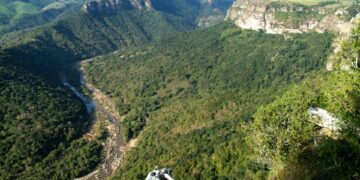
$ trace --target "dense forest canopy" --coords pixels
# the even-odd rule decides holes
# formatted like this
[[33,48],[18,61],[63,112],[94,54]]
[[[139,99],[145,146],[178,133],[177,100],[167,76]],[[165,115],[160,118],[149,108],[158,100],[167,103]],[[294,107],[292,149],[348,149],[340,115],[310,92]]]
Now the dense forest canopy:
[[288,89],[295,83],[299,83],[307,77],[319,71],[323,67],[331,51],[332,35],[328,33],[293,34],[286,37],[281,35],[271,35],[260,32],[239,29],[230,23],[224,23],[205,30],[181,34],[176,37],[148,46],[132,50],[121,51],[89,62],[85,67],[86,77],[92,83],[118,101],[118,111],[127,115],[122,124],[126,139],[138,137],[138,146],[130,152],[125,164],[118,172],[115,178],[126,179],[144,178],[148,171],[155,165],[167,166],[173,168],[175,177],[180,179],[186,177],[199,178],[244,177],[250,172],[251,161],[245,159],[249,150],[245,145],[247,124],[259,106],[269,103]]
[[[0,177],[7,179],[32,177],[42,179],[68,179],[84,175],[95,168],[101,160],[102,152],[102,140],[96,139],[91,141],[85,140],[81,137],[89,128],[90,120],[81,101],[60,83],[59,73],[70,64],[82,59],[109,52],[118,49],[124,49],[143,45],[166,37],[176,32],[194,29],[194,23],[175,15],[158,11],[135,11],[123,11],[108,15],[93,15],[82,12],[71,12],[51,22],[27,31],[16,31],[2,35],[2,47],[0,61],[0,91],[1,95],[0,106],[1,157],[0,168],[1,166]],[[25,2],[36,6],[42,7],[54,2],[45,2]],[[40,14],[34,12],[32,17],[26,13],[27,21],[34,22],[29,20]],[[3,6],[14,2],[1,2]],[[33,24],[37,26],[48,21]]]
[[[160,103],[162,106],[147,117],[145,129],[140,133],[137,147],[129,154],[125,164],[117,173],[114,179],[132,179],[143,178],[146,174],[146,169],[151,169],[154,164],[173,168],[175,177],[181,179],[223,178],[227,179],[246,178],[250,179],[279,178],[290,179],[297,178],[306,179],[310,178],[345,179],[357,178],[359,171],[359,132],[360,72],[355,63],[358,55],[353,53],[359,48],[359,32],[357,27],[350,38],[337,55],[337,61],[348,61],[351,68],[346,71],[342,70],[340,65],[334,72],[324,72],[320,70],[310,74],[304,71],[303,82],[296,85],[290,85],[302,81],[294,76],[298,70],[306,70],[308,66],[295,66],[287,65],[280,75],[267,85],[268,81],[253,85],[251,90],[241,91],[241,84],[246,83],[242,76],[236,76],[241,83],[237,85],[238,90],[224,88],[218,93],[216,88],[206,91],[206,94],[198,93],[203,91],[192,91],[193,96],[185,98],[179,95],[170,102]],[[341,132],[332,132],[313,123],[308,113],[309,108],[315,107],[325,109],[342,122]],[[311,41],[318,46],[311,51],[310,55],[318,54],[313,51],[325,52],[330,49],[318,47],[328,38],[324,35],[317,36],[325,39],[315,39],[309,34],[299,36],[295,35],[290,39],[295,42],[299,40],[310,44],[301,44],[302,50],[312,50]],[[110,56],[107,60],[113,63],[120,63],[124,67],[131,59],[124,60]],[[310,69],[321,68],[327,57],[322,57]],[[236,30],[228,40],[237,42],[235,37],[247,32]],[[291,59],[277,60],[271,60],[274,68]],[[272,35],[251,32],[258,40]],[[196,61],[198,56],[203,54],[192,46],[191,48],[199,54],[192,56],[191,61]],[[108,62],[95,62],[91,66],[104,67]],[[230,29],[216,27],[218,32],[222,35]],[[94,82],[101,85],[100,76],[93,76]],[[308,64],[317,58],[313,56],[306,58]],[[201,86],[197,83],[197,88],[204,87],[210,87],[211,83]],[[292,74],[289,79],[284,76],[289,70]],[[233,77],[230,70],[226,68],[226,75]],[[195,77],[200,71],[191,72],[191,77]],[[124,87],[114,86],[113,92]],[[182,62],[177,60],[177,68],[181,67]],[[252,62],[240,57],[238,61]],[[244,49],[244,45],[237,45],[238,49]],[[155,54],[157,60],[163,55]],[[218,65],[213,65],[212,74]],[[297,56],[292,64],[300,60]],[[146,64],[146,60],[135,60]],[[243,36],[238,42],[246,40]],[[199,33],[197,38],[204,39]],[[249,53],[253,53],[257,49],[252,49]],[[205,53],[208,55],[216,51],[212,51]],[[196,38],[188,35],[191,40]],[[272,75],[265,70],[265,74]],[[231,57],[231,52],[226,53]],[[111,85],[112,81],[106,81]],[[177,53],[185,51],[174,51]],[[276,96],[285,93],[280,97]]]
[[[98,89],[115,102],[116,110],[123,117],[119,123],[124,140],[134,147],[128,151],[112,179],[143,179],[156,165],[171,168],[175,179],[359,179],[360,146],[359,142],[360,116],[360,74],[359,69],[360,29],[358,24],[338,49],[338,34],[326,31],[322,33],[312,32],[307,33],[274,35],[261,30],[255,31],[242,29],[227,21],[214,25],[223,19],[226,11],[232,1],[228,0],[209,1],[195,0],[152,1],[153,8],[147,9],[116,10],[109,13],[90,13],[81,8],[80,1],[30,0],[18,1],[0,0],[0,179],[72,179],[86,175],[104,162],[107,134],[106,129],[101,129],[101,137],[86,138],[95,116],[86,112],[85,104],[63,84],[60,77],[67,77],[78,89],[84,88],[79,80],[81,73],[73,69],[76,62],[90,58],[82,64],[86,81]],[[336,2],[315,0],[290,0],[269,4],[276,9],[282,3],[289,2],[296,8],[303,8],[308,12],[314,8],[331,8],[335,10],[346,5],[350,20],[359,12],[359,5],[349,0]],[[310,110],[319,109],[327,116],[342,123],[336,124],[336,131],[321,124],[321,117],[310,116]],[[322,13],[295,14],[287,12],[277,14],[278,20],[302,21]],[[330,57],[333,71],[324,71]]]
[[63,88],[50,81],[51,80],[39,75],[20,66],[17,66],[11,63],[17,58],[15,54],[11,55],[2,53],[0,59],[0,147],[0,177],[6,179],[23,178],[27,177],[50,178],[57,177],[63,179],[73,178],[84,174],[90,169],[95,167],[100,160],[101,147],[99,142],[85,142],[79,138],[89,124],[85,108],[81,102],[70,93]]
[[[192,26],[179,17],[155,11],[125,11],[109,16],[94,16],[81,13],[72,14],[65,19],[61,19],[45,26],[40,27],[28,32],[15,32],[2,37],[1,41],[4,48],[19,46],[24,46],[25,49],[31,48],[36,50],[51,49],[59,48],[48,55],[56,54],[56,51],[61,50],[73,56],[78,60],[91,57],[119,49],[123,49],[138,46],[168,36],[174,32],[188,30],[192,28]],[[48,60],[65,61],[67,57],[57,60],[56,56]]]

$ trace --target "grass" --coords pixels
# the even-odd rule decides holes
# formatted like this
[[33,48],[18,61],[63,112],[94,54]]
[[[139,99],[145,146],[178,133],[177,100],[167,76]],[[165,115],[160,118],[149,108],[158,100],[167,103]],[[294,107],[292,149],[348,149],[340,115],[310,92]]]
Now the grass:
[[5,6],[0,6],[0,14],[6,15],[10,15],[13,13]]
[[33,14],[39,12],[40,9],[41,8],[32,3],[21,2],[19,1],[14,1],[16,2],[6,3],[8,4],[1,3],[0,8],[0,14],[5,15],[11,17],[16,17],[23,14]]
[[7,5],[8,9],[12,10],[16,15],[25,14],[30,14],[38,12],[39,8],[36,6],[30,3],[20,2],[14,2],[12,3],[11,3]]

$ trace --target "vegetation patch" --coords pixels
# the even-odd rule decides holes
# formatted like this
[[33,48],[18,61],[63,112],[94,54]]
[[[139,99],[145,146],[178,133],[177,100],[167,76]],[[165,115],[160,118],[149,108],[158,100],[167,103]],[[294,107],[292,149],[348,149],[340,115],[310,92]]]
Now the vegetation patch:
[[292,83],[299,83],[306,77],[323,67],[325,61],[331,51],[332,34],[324,33],[294,34],[287,38],[279,35],[271,35],[260,32],[239,29],[231,24],[224,23],[204,30],[188,33],[183,33],[175,37],[145,47],[123,51],[108,55],[88,63],[85,68],[86,78],[99,89],[108,91],[110,96],[117,100],[119,111],[127,115],[122,124],[124,136],[129,140],[138,136],[138,145],[128,155],[124,165],[117,173],[115,177],[121,179],[144,178],[154,165],[166,166],[172,168],[176,178],[186,177],[197,178],[244,177],[247,171],[248,162],[245,158],[248,153],[245,142],[245,125],[260,106],[269,103],[289,88]]

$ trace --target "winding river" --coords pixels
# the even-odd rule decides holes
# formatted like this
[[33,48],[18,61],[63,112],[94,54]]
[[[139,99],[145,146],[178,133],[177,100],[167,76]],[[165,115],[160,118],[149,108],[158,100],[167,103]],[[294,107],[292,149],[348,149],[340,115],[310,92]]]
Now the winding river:
[[[92,85],[86,82],[83,76],[80,77],[80,81],[82,85],[88,89],[92,95],[92,99],[86,96],[79,90],[72,85],[70,83],[66,78],[63,74],[60,75],[63,85],[65,86],[73,92],[78,98],[82,100],[87,109],[87,111],[91,116],[94,122],[100,120],[97,114],[101,114],[105,115],[106,119],[107,129],[108,135],[106,140],[103,144],[104,148],[103,155],[103,160],[94,171],[85,176],[75,179],[78,180],[101,180],[106,179],[111,176],[120,165],[125,153],[126,148],[126,144],[123,139],[122,134],[120,128],[120,122],[122,117],[118,114],[111,99],[109,98],[103,93]],[[81,63],[75,65],[80,72],[82,72],[81,68]]]

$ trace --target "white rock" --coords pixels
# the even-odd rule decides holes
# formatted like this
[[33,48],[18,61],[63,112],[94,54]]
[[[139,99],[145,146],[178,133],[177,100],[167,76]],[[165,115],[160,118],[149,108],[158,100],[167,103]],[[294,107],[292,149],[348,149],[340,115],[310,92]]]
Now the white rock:
[[307,111],[310,116],[310,121],[321,127],[329,129],[333,131],[337,131],[341,130],[341,126],[343,125],[343,122],[339,119],[335,117],[330,113],[324,109],[320,108],[309,108],[308,111]]

